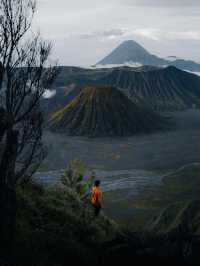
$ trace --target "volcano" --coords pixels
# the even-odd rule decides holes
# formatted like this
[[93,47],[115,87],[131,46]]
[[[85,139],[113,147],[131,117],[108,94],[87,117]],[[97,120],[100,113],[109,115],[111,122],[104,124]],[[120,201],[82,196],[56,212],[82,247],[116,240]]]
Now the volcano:
[[[148,66],[135,67],[121,66],[120,67],[87,69],[72,67],[62,67],[57,81],[55,85],[57,93],[55,97],[49,100],[53,103],[51,106],[54,108],[48,108],[51,112],[65,106],[78,95],[83,88],[89,86],[112,86],[118,88],[131,97],[134,102],[137,98],[143,101],[143,103],[156,111],[174,111],[195,108],[200,108],[200,76],[181,70],[173,66],[164,67]],[[62,87],[70,87],[72,85],[80,89],[73,90],[67,100],[66,95],[59,93],[62,89]],[[53,105],[56,99],[56,106]]]
[[115,136],[129,136],[137,134],[142,134],[151,133],[158,130],[161,130],[165,127],[166,123],[165,119],[153,111],[139,105],[133,102],[125,95],[120,91],[114,87],[110,86],[104,86],[96,87],[87,87],[81,91],[81,93],[65,107],[54,113],[49,122],[51,130],[69,135],[78,136],[98,137]]
[[166,61],[163,59],[149,53],[146,49],[136,42],[132,40],[127,40],[129,41],[125,41],[122,43],[107,56],[97,64],[103,65],[116,64],[124,64],[128,62],[137,63],[139,63],[143,65],[151,65],[156,66],[165,65]]
[[173,57],[173,61],[172,58],[171,58],[167,60],[165,59],[152,54],[141,45],[135,41],[133,40],[128,40],[123,42],[117,47],[108,55],[103,59],[96,64],[99,65],[121,65],[129,63],[132,64],[150,65],[155,66],[168,66],[172,65],[180,69],[195,72],[199,72],[200,70],[200,64],[191,60],[189,60],[179,59],[174,56]]

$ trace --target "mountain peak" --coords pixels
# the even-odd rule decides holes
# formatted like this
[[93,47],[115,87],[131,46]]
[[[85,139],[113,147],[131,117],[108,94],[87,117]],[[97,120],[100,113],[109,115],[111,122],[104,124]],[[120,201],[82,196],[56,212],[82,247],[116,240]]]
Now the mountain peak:
[[126,44],[125,43],[129,44],[133,44],[134,43],[138,44],[136,41],[132,40],[126,40],[120,44],[124,44],[122,43]]
[[122,48],[124,49],[128,49],[126,48],[130,49],[131,52],[138,52],[142,53],[141,52],[149,54],[149,52],[141,45],[135,41],[133,40],[127,40],[123,42],[118,46],[117,50],[118,49]]
[[150,54],[145,48],[135,41],[133,40],[127,40],[123,42],[117,47],[111,53],[98,63],[99,64],[104,64],[102,65],[111,64],[124,64],[128,62],[138,63],[144,65],[162,65],[164,64],[164,60],[155,56]]
[[93,86],[91,87],[87,87],[81,91],[81,93],[71,102],[64,108],[54,114],[51,119],[50,124],[50,128],[54,131],[68,134],[70,135],[96,137],[117,136],[130,136],[136,134],[150,133],[165,128],[166,120],[156,113],[141,106],[133,102],[119,90],[111,86]]
[[133,46],[137,46],[143,49],[144,49],[140,44],[133,40],[126,40],[120,43],[122,44],[119,45],[126,45]]

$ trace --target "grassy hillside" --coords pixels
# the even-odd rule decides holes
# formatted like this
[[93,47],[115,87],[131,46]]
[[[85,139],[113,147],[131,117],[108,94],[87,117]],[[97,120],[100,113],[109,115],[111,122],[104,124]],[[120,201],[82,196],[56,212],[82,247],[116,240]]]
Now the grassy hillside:
[[97,219],[94,218],[93,210],[87,202],[83,202],[75,191],[71,191],[59,186],[46,188],[34,182],[18,187],[18,196],[17,233],[15,247],[16,261],[16,265],[43,266],[49,266],[66,265],[69,261],[73,261],[73,265],[91,265],[94,261],[95,257],[94,252],[97,252],[102,244],[113,239],[120,233],[117,225],[103,215]]
[[[179,206],[167,208],[158,216],[154,220],[149,222],[148,230],[142,231],[135,233],[131,232],[130,227],[122,228],[108,218],[101,214],[99,218],[94,218],[93,211],[88,203],[82,200],[78,192],[71,188],[58,185],[46,188],[35,182],[30,183],[19,186],[17,194],[18,203],[17,224],[17,231],[15,247],[16,266],[64,266],[73,260],[73,265],[92,265],[103,266],[115,264],[123,264],[125,260],[132,261],[137,265],[146,265],[151,263],[156,266],[165,265],[183,266],[190,265],[198,265],[199,259],[199,252],[200,242],[196,239],[194,234],[199,233],[199,217],[200,208],[199,201],[195,201],[186,205],[179,210]],[[161,235],[157,234],[160,231]]]

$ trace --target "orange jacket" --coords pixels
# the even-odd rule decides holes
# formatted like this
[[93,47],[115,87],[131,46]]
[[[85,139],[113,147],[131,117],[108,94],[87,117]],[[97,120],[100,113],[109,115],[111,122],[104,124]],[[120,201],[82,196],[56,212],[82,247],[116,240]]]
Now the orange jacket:
[[91,201],[93,205],[96,205],[102,202],[102,191],[100,187],[93,186],[92,188],[91,195]]

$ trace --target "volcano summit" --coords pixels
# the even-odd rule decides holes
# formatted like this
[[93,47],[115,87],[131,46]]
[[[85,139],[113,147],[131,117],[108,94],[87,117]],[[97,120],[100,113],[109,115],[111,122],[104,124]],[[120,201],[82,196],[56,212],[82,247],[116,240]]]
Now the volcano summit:
[[81,93],[71,102],[65,107],[53,114],[50,121],[50,128],[54,131],[65,133],[69,135],[80,136],[98,137],[115,136],[129,136],[137,134],[144,134],[163,129],[165,125],[165,119],[153,111],[145,108],[136,103],[133,102],[119,90],[110,86],[102,86],[100,87],[87,87],[81,91]]

